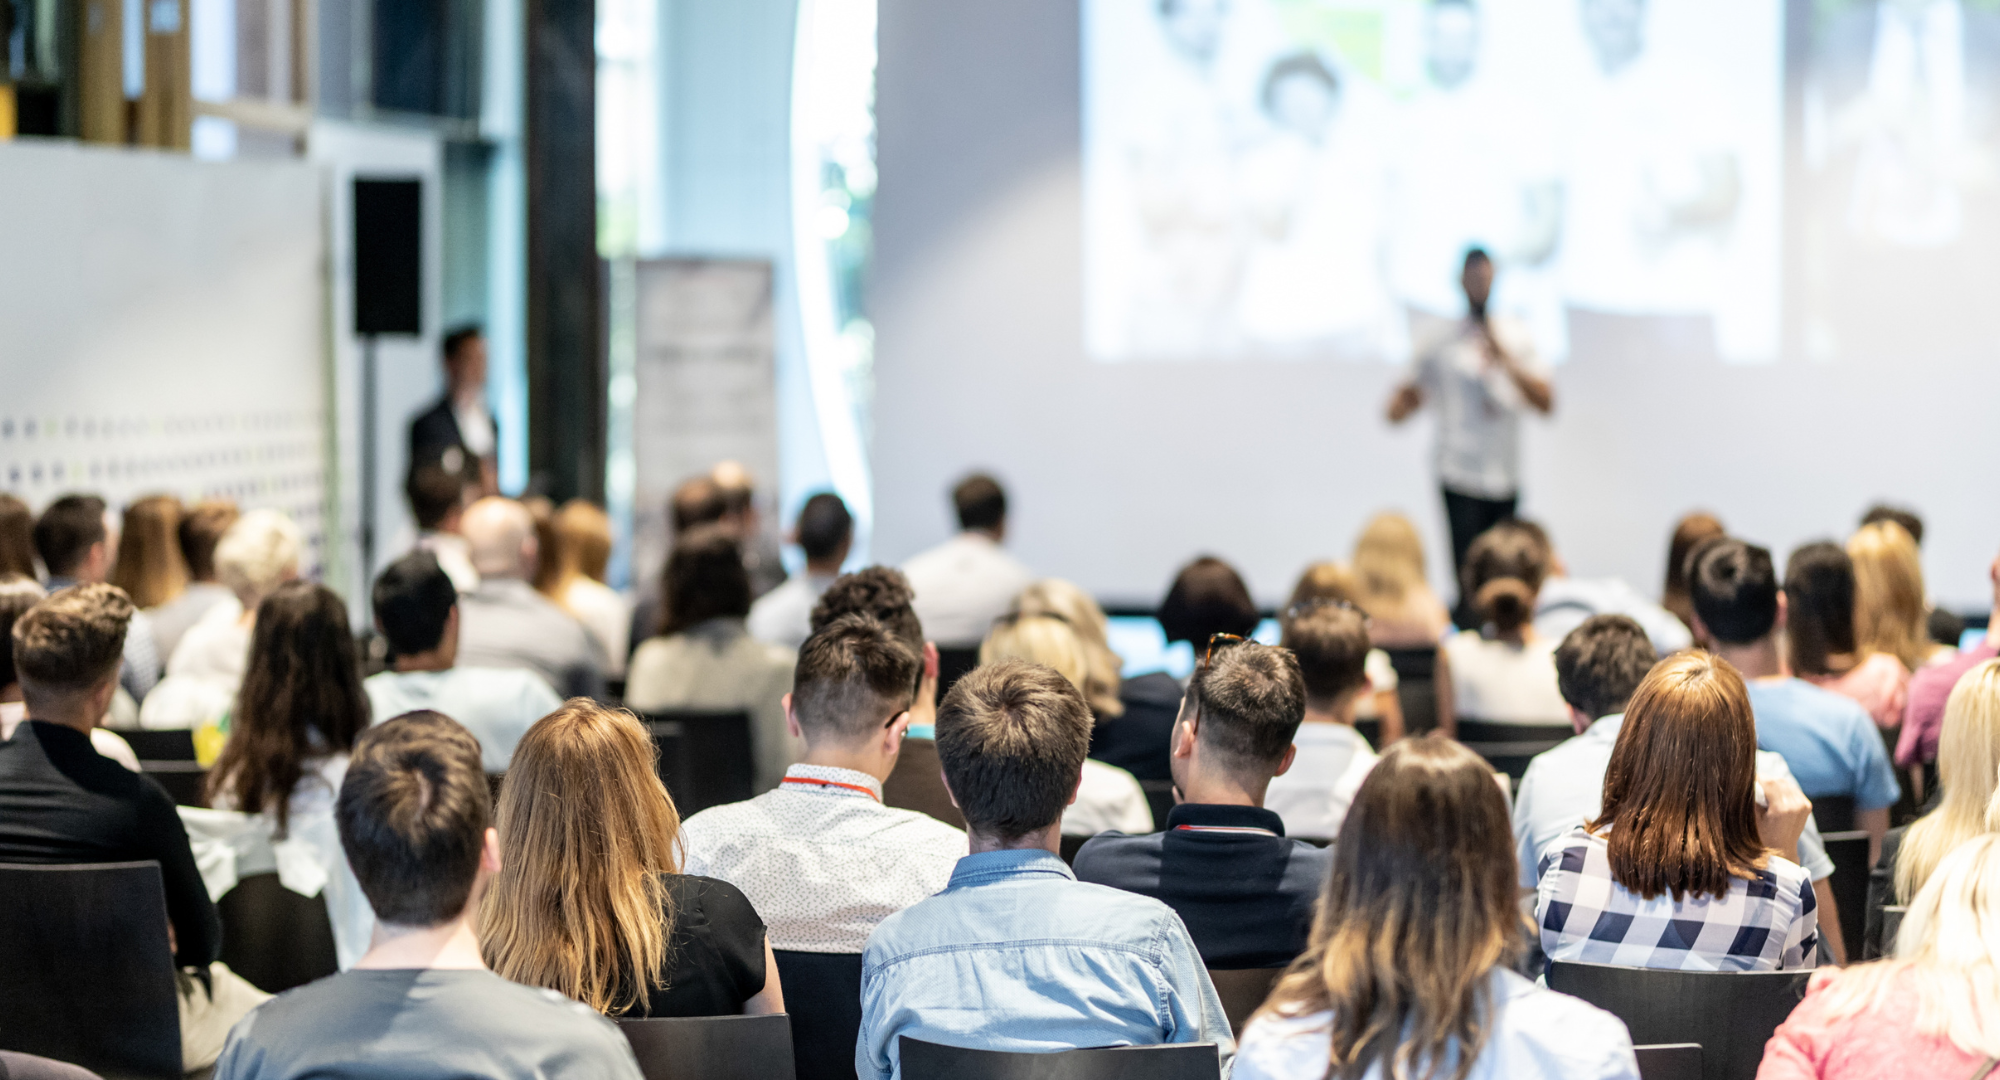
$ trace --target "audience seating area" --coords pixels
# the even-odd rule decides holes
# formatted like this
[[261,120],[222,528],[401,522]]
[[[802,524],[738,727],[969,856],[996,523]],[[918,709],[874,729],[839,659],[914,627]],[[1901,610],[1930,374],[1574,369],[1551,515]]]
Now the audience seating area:
[[1552,961],[1547,976],[1549,986],[1607,1010],[1625,1022],[1635,1045],[1693,1044],[1700,1046],[1702,1080],[1753,1080],[1768,1039],[1803,997],[1810,972],[1699,972],[1620,967],[1600,964]]

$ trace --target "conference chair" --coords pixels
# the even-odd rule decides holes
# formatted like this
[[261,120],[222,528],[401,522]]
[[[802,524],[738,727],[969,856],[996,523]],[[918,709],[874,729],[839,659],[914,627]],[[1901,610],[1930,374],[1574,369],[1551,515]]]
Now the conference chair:
[[1208,974],[1217,992],[1234,1033],[1239,1037],[1250,1018],[1269,996],[1277,980],[1286,971],[1284,967],[1243,969],[1208,969]]
[[943,782],[935,741],[923,738],[906,738],[892,772],[883,785],[883,803],[887,806],[918,811],[961,830],[966,827],[963,815],[952,801]]
[[1811,799],[1813,820],[1823,834],[1849,832],[1855,830],[1855,800],[1850,796],[1818,796]]
[[[783,1013],[770,1015],[618,1020],[618,1027],[632,1045],[644,1080],[794,1080],[794,1058],[789,1017]],[[846,1048],[851,1063],[853,1046]]]
[[1083,845],[1093,837],[1080,835],[1061,834],[1059,838],[1059,854],[1065,863],[1073,867],[1075,858]]
[[1893,937],[1884,935],[1883,913],[1886,906],[1894,903],[1893,865],[1906,829],[1900,826],[1887,829],[1881,848],[1882,855],[1870,873],[1865,922],[1865,939],[1861,947],[1849,946],[1850,960],[1868,960],[1880,958],[1893,950]]
[[42,1057],[0,1050],[0,1080],[102,1080],[97,1074],[76,1066]]
[[1406,734],[1414,736],[1436,728],[1439,723],[1439,703],[1435,679],[1438,650],[1434,645],[1418,648],[1398,648],[1384,649],[1398,678],[1397,697],[1403,714]]
[[747,800],[753,794],[754,764],[749,713],[741,710],[664,710],[642,714],[640,718],[653,738],[657,750],[656,769],[684,819],[708,807]]
[[975,645],[970,647],[939,647],[938,701],[942,701],[956,681],[979,666],[979,647]]
[[860,996],[862,955],[773,950],[789,1013],[796,1080],[855,1080],[854,1052],[862,1019]]
[[1639,1045],[1634,1047],[1641,1080],[1702,1080],[1703,1054],[1700,1044],[1682,1043],[1683,1044]]
[[1166,827],[1167,815],[1175,804],[1172,780],[1138,780],[1153,819],[1153,831],[1163,831]]
[[267,993],[279,993],[338,972],[338,958],[324,895],[305,897],[283,887],[276,872],[246,876],[216,903],[223,927],[220,959],[234,972]]
[[1838,923],[1850,963],[1859,961],[1866,931],[1870,872],[1868,835],[1865,831],[1852,830],[1821,834],[1826,851],[1835,866],[1829,884],[1837,909]]
[[0,986],[0,1048],[79,1064],[111,1080],[182,1077],[182,1063],[175,967],[167,936],[168,920],[159,863],[148,861],[90,865],[0,866]]
[[1887,905],[1878,909],[1877,933],[1869,939],[1867,953],[1862,959],[1879,959],[1893,954],[1901,924],[1908,910],[1906,905]]
[[1704,972],[1637,968],[1553,960],[1547,971],[1547,985],[1609,1011],[1625,1022],[1635,1045],[1698,1043],[1702,1048],[1702,1080],[1753,1080],[1767,1041],[1803,997],[1811,971],[1755,972]]
[[1358,719],[1354,721],[1353,727],[1368,743],[1370,747],[1378,752],[1382,749],[1381,744],[1381,731],[1382,721],[1378,718],[1373,719]]
[[1519,782],[1533,757],[1576,735],[1571,725],[1522,725],[1494,723],[1461,718],[1457,723],[1457,740],[1483,757],[1496,772],[1504,773],[1513,781]]
[[1047,1053],[1024,1053],[962,1048],[930,1043],[907,1036],[898,1037],[902,1080],[1219,1080],[1220,1070],[1215,1043],[1202,1043],[1136,1047],[1091,1048]]
[[158,782],[179,805],[205,806],[201,796],[207,770],[198,761],[191,729],[150,730],[144,729],[118,729],[117,733],[131,746],[144,774]]

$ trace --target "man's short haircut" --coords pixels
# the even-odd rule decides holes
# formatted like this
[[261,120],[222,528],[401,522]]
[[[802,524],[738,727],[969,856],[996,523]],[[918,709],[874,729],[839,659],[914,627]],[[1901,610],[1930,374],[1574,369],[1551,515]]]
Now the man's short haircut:
[[819,493],[808,499],[801,510],[796,525],[799,543],[808,559],[817,560],[834,556],[852,537],[853,519],[847,507],[838,495],[830,493]]
[[921,657],[925,646],[924,630],[913,606],[914,592],[901,571],[890,567],[873,566],[837,578],[821,597],[810,616],[810,626],[815,633],[841,616],[853,613],[865,613],[880,621],[888,631]]
[[992,476],[976,472],[958,482],[952,490],[952,501],[961,530],[997,530],[1004,524],[1007,514],[1007,499],[1004,489]]
[[1656,664],[1656,652],[1644,629],[1634,620],[1625,615],[1593,615],[1564,637],[1555,654],[1559,690],[1566,702],[1592,720],[1623,712],[1630,697]]
[[240,515],[237,505],[229,499],[207,499],[190,506],[178,523],[177,532],[182,553],[192,580],[206,581],[215,580],[214,552],[222,537]]
[[1893,522],[1901,526],[1908,533],[1915,544],[1921,546],[1924,534],[1924,523],[1917,514],[1907,509],[1886,504],[1879,503],[1870,507],[1859,522],[1862,527],[1883,522]]
[[1075,792],[1088,750],[1093,721],[1086,699],[1070,681],[1048,667],[1016,658],[980,666],[957,681],[938,708],[935,742],[945,777],[970,829],[1005,840],[1012,840],[1056,824]]
[[716,617],[746,617],[752,604],[751,591],[738,540],[723,527],[708,525],[678,536],[665,564],[662,579],[662,634],[672,636]]
[[1469,267],[1476,263],[1491,263],[1491,256],[1485,248],[1475,245],[1467,248],[1462,259],[1462,267]]
[[1308,704],[1328,710],[1338,701],[1369,686],[1365,666],[1371,642],[1366,621],[1358,612],[1328,602],[1305,608],[1286,622],[1280,644],[1295,656]]
[[415,655],[434,649],[441,643],[450,614],[457,601],[456,587],[430,551],[415,551],[398,559],[383,570],[374,583],[371,598],[376,618],[386,638],[391,656]]
[[70,693],[92,689],[118,669],[134,608],[124,590],[99,582],[62,589],[33,606],[13,623],[11,636],[15,671],[24,685],[58,693]]
[[1157,612],[1157,617],[1169,643],[1188,640],[1199,655],[1216,632],[1248,636],[1260,622],[1261,615],[1240,575],[1226,562],[1212,556],[1201,556],[1180,571]]
[[468,484],[465,472],[451,470],[436,462],[426,462],[413,465],[406,480],[405,494],[410,504],[413,516],[420,529],[434,530],[449,516],[451,511],[463,507]]
[[483,337],[483,331],[480,325],[474,323],[460,325],[445,333],[441,345],[441,357],[448,362],[457,358],[462,348],[469,342]]
[[669,517],[674,535],[679,535],[699,526],[718,522],[728,514],[728,503],[722,488],[709,476],[698,476],[685,481],[674,491],[669,504]]
[[355,744],[336,804],[336,817],[344,853],[378,920],[395,926],[428,927],[441,925],[464,912],[477,876],[485,833],[492,819],[490,794],[477,739],[457,722],[437,712],[424,710],[404,714],[365,730]]
[[1304,715],[1306,692],[1298,661],[1288,649],[1249,642],[1218,650],[1206,670],[1198,670],[1189,683],[1188,701],[1198,712],[1197,739],[1224,759],[1225,764],[1238,769],[1274,768],[1293,740]]
[[0,689],[12,685],[18,681],[12,646],[12,628],[21,617],[44,598],[44,593],[38,582],[32,577],[15,573],[0,572]]
[[1695,613],[1716,641],[1733,645],[1750,644],[1769,634],[1777,621],[1779,582],[1770,551],[1733,537],[1707,542],[1690,554],[1689,595]]
[[104,517],[107,503],[95,495],[68,494],[57,499],[46,507],[36,521],[33,530],[34,546],[50,576],[71,577],[81,564],[92,546],[107,539]]
[[825,736],[844,742],[867,737],[879,732],[887,721],[910,706],[923,665],[922,658],[871,614],[856,613],[841,616],[807,638],[799,652],[792,689],[794,714],[809,739]]

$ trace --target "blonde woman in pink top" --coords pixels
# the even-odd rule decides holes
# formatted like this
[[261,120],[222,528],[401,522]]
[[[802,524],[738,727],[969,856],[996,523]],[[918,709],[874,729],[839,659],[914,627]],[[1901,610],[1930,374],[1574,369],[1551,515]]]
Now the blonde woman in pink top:
[[1882,729],[1894,729],[1901,723],[1907,703],[1911,670],[1895,655],[1885,651],[1864,650],[1857,645],[1856,620],[1857,583],[1854,563],[1846,551],[1828,541],[1800,546],[1788,559],[1784,582],[1788,661],[1794,675],[1859,702]]
[[1916,1076],[1936,1080],[1976,1080],[1992,1071],[2000,1051],[2000,858],[2000,837],[1988,835],[1966,842],[1947,857],[1910,906],[1897,937],[1893,959],[1815,974],[1806,997],[1768,1042],[1756,1080],[1889,1080]]

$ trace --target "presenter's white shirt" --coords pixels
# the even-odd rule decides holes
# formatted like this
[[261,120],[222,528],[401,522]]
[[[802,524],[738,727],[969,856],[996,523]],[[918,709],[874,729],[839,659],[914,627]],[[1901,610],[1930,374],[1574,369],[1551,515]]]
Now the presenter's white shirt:
[[911,558],[902,568],[915,594],[913,604],[928,639],[944,647],[973,647],[984,639],[996,618],[1006,613],[1014,598],[1035,580],[1032,572],[986,533],[967,531]]
[[1352,726],[1334,723],[1312,722],[1301,724],[1292,743],[1297,752],[1290,770],[1272,779],[1263,806],[1281,816],[1287,836],[1330,840],[1337,836],[1358,788],[1380,758]]
[[456,667],[436,672],[381,672],[364,680],[375,724],[414,710],[434,710],[459,722],[479,740],[484,771],[497,774],[507,770],[516,746],[529,727],[561,706],[563,700],[538,673],[524,669]]
[[476,398],[469,402],[453,401],[453,414],[459,429],[460,438],[467,451],[475,458],[489,457],[496,453],[497,438],[494,424],[482,398]]
[[[1467,317],[1417,355],[1412,377],[1436,412],[1435,464],[1442,486],[1459,493],[1485,498],[1504,499],[1517,493],[1520,485],[1519,442],[1520,413],[1529,406],[1516,383],[1498,362],[1488,362],[1478,324]],[[1530,336],[1522,322],[1496,314],[1488,322],[1497,344],[1525,370],[1545,379],[1549,374],[1536,357]]]
[[1448,637],[1442,645],[1449,665],[1455,711],[1462,718],[1488,723],[1530,725],[1562,725],[1570,723],[1567,704],[1559,692],[1554,656],[1559,641],[1543,638],[1520,644],[1485,638],[1476,630],[1464,630]]

